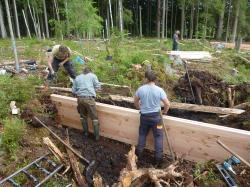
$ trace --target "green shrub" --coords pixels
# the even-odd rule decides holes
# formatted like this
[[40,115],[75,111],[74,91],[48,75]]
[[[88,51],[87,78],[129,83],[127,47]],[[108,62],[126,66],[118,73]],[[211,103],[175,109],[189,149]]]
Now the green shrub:
[[0,76],[0,89],[1,87],[0,94],[0,101],[1,99],[0,106],[0,119],[3,119],[7,117],[9,110],[9,105],[11,101],[16,101],[17,106],[20,107],[32,98],[34,97],[35,91],[35,86],[41,84],[41,80],[35,76],[31,76],[27,78],[23,79],[16,77],[12,77],[5,75],[4,76]]
[[1,147],[12,157],[13,156],[15,156],[15,154],[19,146],[19,142],[23,135],[24,135],[25,129],[25,125],[23,121],[17,118],[12,118],[14,119],[5,119],[4,122],[4,131],[2,135]]

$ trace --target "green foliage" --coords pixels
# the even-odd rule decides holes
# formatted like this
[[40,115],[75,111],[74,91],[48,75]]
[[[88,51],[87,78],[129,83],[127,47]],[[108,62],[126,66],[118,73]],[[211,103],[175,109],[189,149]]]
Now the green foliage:
[[93,4],[92,0],[71,0],[69,4],[68,5],[68,11],[67,13],[68,17],[69,29],[77,34],[81,34],[82,35],[86,32],[94,34],[99,33],[102,27],[101,25],[102,19],[101,17],[97,15],[97,10],[93,5]]
[[23,135],[24,135],[25,129],[25,125],[23,121],[17,118],[13,118],[11,119],[6,119],[3,121],[4,125],[4,132],[2,136],[2,142],[1,146],[11,157],[12,158],[14,157],[15,159],[15,154],[19,146],[19,142]]
[[42,81],[35,76],[30,76],[26,79],[22,79],[17,77],[11,77],[6,75],[5,75],[0,76],[0,88],[1,86],[0,95],[0,101],[1,99],[0,106],[0,117],[1,119],[5,118],[8,114],[9,110],[9,103],[12,101],[16,101],[17,106],[21,107],[24,104],[34,96],[35,90],[35,86],[40,84],[41,82]]
[[133,14],[131,10],[124,8],[123,13],[123,17],[124,23],[126,26],[130,25],[134,23],[133,18]]
[[[204,185],[205,186],[210,186],[214,185],[220,181],[220,179],[216,173],[214,171],[214,167],[212,162],[207,162],[203,164],[199,163],[198,162],[195,166],[194,175],[195,178],[198,177],[198,181],[202,182]],[[205,175],[204,172],[207,172]]]

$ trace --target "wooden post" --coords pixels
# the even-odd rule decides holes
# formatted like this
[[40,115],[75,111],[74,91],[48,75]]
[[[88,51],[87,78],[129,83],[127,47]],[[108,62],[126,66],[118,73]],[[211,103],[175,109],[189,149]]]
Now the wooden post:
[[29,38],[31,38],[31,35],[28,25],[25,14],[24,10],[22,8],[22,11],[25,23],[27,31]]
[[16,45],[15,38],[13,33],[13,29],[10,15],[9,6],[8,0],[5,0],[5,3],[7,15],[9,28],[11,37],[13,52],[14,53],[15,61],[16,71],[19,72],[19,63],[18,58]]
[[108,23],[107,19],[105,19],[106,33],[106,37],[108,40],[109,36],[109,32]]

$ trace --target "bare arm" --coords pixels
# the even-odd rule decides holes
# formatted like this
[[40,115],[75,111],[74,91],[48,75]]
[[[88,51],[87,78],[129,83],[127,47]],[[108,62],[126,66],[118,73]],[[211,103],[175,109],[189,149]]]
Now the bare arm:
[[136,96],[134,96],[134,104],[136,108],[136,109],[140,109],[140,103],[139,105],[140,98]]
[[166,98],[162,100],[162,101],[164,105],[164,107],[163,114],[167,114],[168,111],[170,107],[170,101]]
[[54,73],[54,71],[52,67],[53,57],[51,54],[48,58],[48,66],[52,74]]

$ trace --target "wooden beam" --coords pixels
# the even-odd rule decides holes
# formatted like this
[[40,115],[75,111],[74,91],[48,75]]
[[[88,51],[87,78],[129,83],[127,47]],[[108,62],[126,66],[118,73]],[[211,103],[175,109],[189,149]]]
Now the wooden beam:
[[[231,155],[224,151],[216,142],[218,138],[228,145],[236,152],[250,162],[250,132],[242,130],[205,123],[168,116],[164,116],[163,118],[171,140],[174,152],[179,156],[184,156],[187,160],[202,161],[213,159],[220,161],[226,160],[224,159]],[[100,125],[100,134],[105,137],[109,138],[133,145],[137,145],[139,124],[139,111],[131,109],[115,106],[100,103],[96,103]],[[56,104],[59,116],[63,125],[78,129],[82,129],[82,126],[80,122],[80,117],[77,111],[77,99],[75,98],[52,94],[51,97],[52,101]],[[149,149],[153,149],[153,138],[151,133],[147,141],[147,146]],[[166,143],[164,143],[164,152],[168,154],[168,148]],[[89,125],[91,131],[93,132],[92,125]]]
[[[171,102],[170,110],[171,109],[177,109],[190,111],[199,112],[211,113],[226,114],[240,114],[244,112],[245,112],[245,110],[229,108],[218,107],[201,105],[191,104],[185,103]],[[133,98],[131,97],[127,97],[116,95],[110,95],[110,98],[114,101],[124,101],[129,103],[133,103]],[[163,107],[163,104],[162,105]]]
[[[210,106],[200,105],[191,104],[185,103],[171,102],[170,110],[171,109],[177,109],[190,111],[199,112],[211,113],[222,114],[241,114],[245,112],[245,110],[233,108],[227,108]],[[115,95],[109,94],[111,100],[120,102],[123,101],[133,104],[133,98],[119,95]],[[71,88],[55,87],[48,87],[47,88],[55,91],[68,92],[72,93],[72,89]],[[41,89],[45,89],[46,87],[44,86],[39,86],[35,88]],[[163,107],[163,104],[162,105]]]

